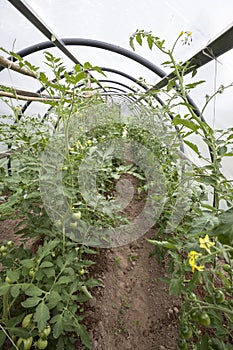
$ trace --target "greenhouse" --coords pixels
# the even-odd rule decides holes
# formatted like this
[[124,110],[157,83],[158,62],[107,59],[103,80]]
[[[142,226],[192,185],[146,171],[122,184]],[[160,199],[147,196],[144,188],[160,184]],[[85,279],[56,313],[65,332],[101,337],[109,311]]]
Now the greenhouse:
[[233,350],[233,130],[231,113],[233,90],[233,48],[232,1],[193,1],[85,0],[1,0],[0,81],[0,350],[88,350],[177,350]]

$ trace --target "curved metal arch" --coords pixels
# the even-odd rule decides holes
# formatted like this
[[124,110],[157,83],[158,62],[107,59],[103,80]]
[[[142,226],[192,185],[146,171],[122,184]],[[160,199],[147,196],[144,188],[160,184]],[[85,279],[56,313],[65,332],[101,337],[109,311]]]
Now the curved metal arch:
[[[105,67],[100,67],[100,69],[104,72],[108,72],[116,74],[126,78],[127,79],[133,82],[142,88],[146,91],[148,90],[148,87],[129,74],[113,68]],[[23,114],[33,101],[27,101],[23,106],[21,110],[21,114],[19,116],[19,120],[22,114]],[[161,106],[164,106],[164,102],[156,95],[154,97],[158,102]],[[38,90],[36,92],[37,94],[41,94],[45,89],[45,87],[43,86]],[[173,118],[173,116],[172,115],[168,113],[168,114],[172,120]],[[60,79],[64,79],[64,75],[61,75]],[[71,71],[67,73],[72,75],[72,71]],[[118,83],[117,81],[114,83]],[[130,89],[129,85],[128,88]],[[147,99],[145,98],[144,98],[145,100]],[[54,81],[53,79],[52,82]]]
[[[116,72],[121,75],[124,76],[133,81],[146,90],[147,88],[144,86],[134,78],[129,75],[119,71],[109,68],[104,68],[100,67],[101,70],[116,73]],[[125,87],[135,93],[136,93],[136,90],[125,84],[121,83],[117,81],[109,80],[109,82],[117,84]],[[33,101],[27,101],[21,109],[21,114],[20,112],[19,118],[20,120],[20,116],[23,114]],[[37,94],[41,94],[45,89],[45,87],[43,86],[38,90],[36,92]],[[105,82],[106,81],[101,79],[98,81],[103,82],[101,81]],[[70,75],[73,72],[71,71],[67,73]],[[64,78],[64,75],[63,75],[59,78],[62,79]],[[160,102],[161,101],[159,98],[155,98]],[[54,81],[53,79],[52,82]],[[108,81],[107,79],[106,82]],[[82,83],[81,86],[83,85]],[[99,89],[101,88],[100,86]]]
[[127,73],[121,71],[113,68],[105,67],[100,67],[100,69],[104,72],[108,72],[116,74],[126,78],[129,80],[130,80],[145,90],[148,90],[148,87],[142,83],[137,79]]
[[[157,66],[148,60],[137,54],[131,51],[116,45],[96,40],[92,39],[78,38],[64,38],[60,40],[66,45],[93,47],[113,52],[129,58],[139,63],[153,72],[161,77],[167,76],[165,72]],[[27,56],[33,53],[43,50],[57,47],[50,41],[46,41],[28,47],[17,52],[17,54],[23,57]],[[16,61],[15,57],[10,57],[11,60]],[[5,67],[0,67],[0,73],[4,68]]]
[[[119,54],[132,60],[139,63],[153,72],[157,75],[162,78],[166,76],[165,72],[153,63],[141,56],[131,51],[116,45],[96,40],[92,39],[78,38],[65,38],[60,40],[66,45],[81,46],[93,47],[102,49]],[[18,51],[17,54],[23,57],[27,56],[33,53],[46,49],[50,48],[54,48],[56,46],[50,41],[45,41],[47,42],[42,42],[31,46],[22,50]],[[188,102],[194,107],[195,114],[200,117],[201,115],[200,111],[197,106],[188,94],[187,95]],[[11,60],[16,61],[16,58],[10,57]],[[0,67],[0,73],[4,68],[5,67]]]
[[[116,80],[104,79],[100,79],[101,82],[107,83],[111,83],[124,87],[134,93],[138,92],[137,91],[129,86],[123,83],[115,81]],[[105,88],[108,88],[108,86],[105,86]],[[127,92],[126,90],[125,93]]]
[[[108,72],[117,74],[122,76],[132,81],[144,89],[146,91],[150,89],[145,85],[139,81],[137,79],[126,73],[112,68],[103,67],[99,67],[105,72],[106,71]],[[152,96],[158,101],[161,106],[164,106],[165,104],[162,100],[161,98],[160,98],[156,95]],[[172,115],[168,113],[168,114],[170,117],[172,121],[173,117]],[[146,98],[143,99],[146,100]]]

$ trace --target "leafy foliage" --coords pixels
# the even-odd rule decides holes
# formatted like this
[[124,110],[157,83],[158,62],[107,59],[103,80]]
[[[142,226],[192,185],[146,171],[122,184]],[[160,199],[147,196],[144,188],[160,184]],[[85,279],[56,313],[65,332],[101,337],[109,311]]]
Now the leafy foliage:
[[[170,266],[171,278],[161,279],[169,284],[169,290],[171,295],[182,295],[183,301],[179,318],[180,324],[180,339],[178,344],[180,349],[232,349],[232,328],[233,314],[232,295],[233,291],[232,204],[232,182],[227,180],[221,169],[223,157],[232,157],[232,128],[225,130],[214,130],[197,115],[193,107],[188,103],[187,92],[204,82],[200,81],[184,84],[184,73],[192,71],[192,77],[197,73],[195,67],[191,67],[190,63],[184,64],[176,61],[174,57],[174,49],[182,37],[184,44],[191,44],[191,32],[181,32],[171,49],[166,49],[163,40],[144,30],[138,30],[130,37],[130,45],[134,49],[134,40],[141,46],[145,38],[150,50],[155,47],[169,58],[163,64],[171,69],[173,73],[169,75],[168,83],[165,88],[154,90],[153,85],[145,95],[163,93],[167,98],[166,103],[169,108],[169,112],[184,144],[192,150],[205,165],[201,167],[195,166],[191,169],[190,174],[193,178],[191,201],[185,215],[178,226],[168,226],[172,212],[177,202],[171,201],[171,191],[169,205],[165,206],[159,222],[157,235],[153,240],[149,240],[155,247],[155,252],[161,260],[166,253],[170,258]],[[191,134],[199,135],[210,151],[210,158],[204,157],[196,144],[189,140]],[[201,117],[207,105],[216,94],[221,93],[226,87],[221,86],[206,102],[201,112]],[[177,114],[176,107],[182,106],[183,115]],[[207,191],[213,196],[213,205],[210,204],[210,197],[205,196]],[[174,178],[170,180],[174,187]],[[230,208],[224,211],[221,207]]]

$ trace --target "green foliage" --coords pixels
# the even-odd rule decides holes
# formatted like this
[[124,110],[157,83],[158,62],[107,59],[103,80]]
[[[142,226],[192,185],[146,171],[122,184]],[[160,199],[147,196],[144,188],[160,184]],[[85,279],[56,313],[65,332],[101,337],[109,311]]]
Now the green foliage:
[[[7,256],[1,258],[4,269],[0,273],[1,278],[0,295],[2,296],[1,315],[1,323],[11,337],[25,337],[31,335],[36,342],[40,337],[42,332],[50,325],[52,332],[47,335],[48,344],[55,346],[68,331],[72,336],[71,343],[75,336],[79,336],[87,347],[90,348],[90,343],[84,327],[81,323],[83,316],[80,311],[83,307],[83,303],[89,299],[89,295],[88,289],[98,285],[98,281],[81,276],[79,272],[82,266],[88,265],[92,262],[82,260],[79,250],[75,249],[77,244],[68,241],[65,245],[63,240],[55,230],[54,233],[59,239],[51,240],[45,239],[43,246],[40,246],[36,254],[32,254],[31,250],[25,248],[23,243],[18,247],[14,246],[7,250]],[[85,247],[80,247],[82,253],[85,252]],[[4,282],[6,275],[10,280]],[[26,319],[28,314],[30,318]]]
[[[85,246],[77,244],[66,237],[65,232],[60,232],[51,222],[44,207],[39,189],[40,183],[41,156],[52,135],[54,127],[66,126],[69,121],[69,115],[86,105],[86,101],[80,93],[88,91],[85,84],[79,90],[80,95],[74,96],[74,89],[76,85],[87,80],[88,70],[93,69],[101,73],[99,67],[92,67],[90,63],[86,63],[83,67],[76,65],[72,74],[67,74],[61,59],[45,52],[46,63],[54,73],[54,79],[50,80],[45,74],[28,62],[18,57],[21,66],[26,67],[37,75],[39,82],[44,86],[46,91],[55,100],[50,102],[53,110],[46,120],[39,115],[30,117],[21,114],[21,107],[13,107],[5,100],[12,109],[12,115],[3,116],[0,128],[0,141],[9,146],[12,150],[10,177],[3,162],[1,169],[1,187],[3,194],[0,207],[1,219],[20,219],[17,229],[17,233],[23,236],[21,243],[17,246],[11,241],[4,241],[0,248],[0,255],[2,267],[0,273],[0,318],[1,324],[0,339],[1,349],[7,338],[21,349],[30,349],[33,345],[37,349],[74,349],[75,340],[79,337],[87,349],[91,348],[89,337],[84,325],[82,325],[84,305],[91,295],[89,290],[100,283],[96,280],[88,277],[88,268],[94,262],[83,258],[83,254],[92,254],[97,253]],[[67,144],[67,162],[70,167],[72,157],[73,167],[77,159],[68,152],[71,147]],[[31,238],[36,246],[36,252],[26,247],[26,241]],[[59,79],[64,73],[64,81]],[[73,196],[76,203],[78,198]]]
[[[184,84],[184,76],[187,71],[192,71],[192,78],[196,73],[195,67],[190,67],[190,63],[184,64],[176,61],[174,57],[174,50],[181,38],[183,38],[183,44],[189,44],[191,40],[191,32],[181,32],[171,50],[164,48],[164,41],[143,30],[137,30],[130,39],[130,45],[134,50],[134,40],[141,46],[145,38],[150,49],[155,47],[168,57],[164,64],[174,72],[166,87],[154,91],[153,87],[147,91],[146,96],[156,93],[163,93],[168,98],[165,102],[173,119],[172,124],[176,126],[182,140],[206,165],[200,167],[194,166],[190,173],[193,179],[191,201],[185,215],[179,225],[168,228],[169,221],[176,202],[172,201],[172,192],[168,192],[169,199],[160,218],[156,237],[148,242],[153,244],[160,260],[165,254],[169,257],[171,278],[161,279],[169,285],[169,290],[172,295],[182,295],[182,303],[179,317],[180,325],[180,339],[178,345],[180,349],[232,349],[232,341],[233,307],[232,303],[233,283],[233,244],[232,198],[232,183],[226,179],[221,168],[224,157],[232,157],[232,128],[225,130],[214,130],[196,115],[194,108],[188,103],[187,92],[204,82],[200,81]],[[193,134],[198,135],[209,149],[211,156],[210,160],[203,156],[197,145],[190,141],[188,137]],[[211,99],[226,88],[221,86],[212,96],[208,98],[203,108],[202,114]],[[213,205],[207,203],[206,190],[213,195]],[[170,178],[171,183],[170,188],[174,187],[176,178]],[[175,110],[176,106],[182,107],[182,115]],[[203,326],[211,329],[211,333],[204,333]],[[220,204],[230,209],[224,211],[220,208]],[[213,333],[214,337],[208,336]],[[227,263],[222,267],[223,262]]]
[[217,236],[219,241],[224,245],[233,246],[233,208],[231,208],[226,211],[222,212],[219,216],[219,222],[212,230],[210,235]]

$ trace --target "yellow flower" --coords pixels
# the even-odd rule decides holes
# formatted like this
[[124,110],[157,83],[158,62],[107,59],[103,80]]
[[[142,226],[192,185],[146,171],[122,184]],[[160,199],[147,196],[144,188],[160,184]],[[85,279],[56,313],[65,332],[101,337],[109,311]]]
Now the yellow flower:
[[192,32],[190,31],[188,31],[186,32],[187,36],[191,36],[192,34]]
[[186,32],[182,31],[180,32],[180,36],[184,35],[185,33]]
[[212,245],[213,247],[215,244],[215,242],[211,242],[209,239],[209,237],[210,236],[206,235],[205,238],[199,238],[200,246],[200,247],[204,249],[210,254],[211,253],[210,249]]
[[204,270],[204,266],[203,265],[201,266],[196,265],[196,261],[202,254],[195,251],[190,251],[188,255],[189,259],[189,263],[192,269],[192,273],[193,271],[194,273],[195,269],[199,271],[203,271]]

